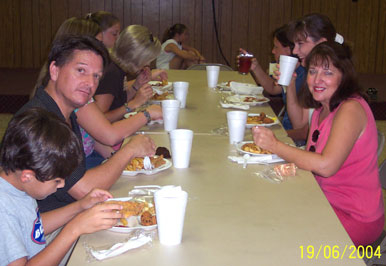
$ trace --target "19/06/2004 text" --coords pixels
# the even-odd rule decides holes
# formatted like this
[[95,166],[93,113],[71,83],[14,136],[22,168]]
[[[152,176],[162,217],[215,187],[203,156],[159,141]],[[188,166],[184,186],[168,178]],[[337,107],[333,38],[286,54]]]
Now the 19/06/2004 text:
[[361,246],[356,247],[353,245],[346,245],[343,247],[336,245],[331,246],[329,245],[320,245],[317,249],[312,245],[302,246],[299,246],[301,259],[313,259],[317,260],[318,258],[331,259],[343,259],[346,255],[350,259],[361,259],[366,258],[371,259],[372,257],[376,257],[380,258],[381,254],[379,245],[375,249],[371,246]]

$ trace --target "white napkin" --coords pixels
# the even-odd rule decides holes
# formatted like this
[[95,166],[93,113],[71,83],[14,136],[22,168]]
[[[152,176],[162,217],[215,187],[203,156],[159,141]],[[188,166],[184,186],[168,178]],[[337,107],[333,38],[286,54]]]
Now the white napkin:
[[263,92],[263,87],[260,87],[253,84],[245,83],[235,82],[231,81],[230,84],[231,91],[237,94],[249,95],[254,94],[262,94]]
[[220,104],[222,108],[231,108],[244,110],[248,110],[251,108],[249,107],[251,106],[242,104],[228,103],[224,103],[220,101]]
[[228,156],[228,159],[239,164],[243,164],[246,162],[247,164],[272,163],[280,162],[284,161],[284,160],[276,155],[271,155],[267,154],[269,155],[253,156],[251,156],[247,159],[246,159],[242,156]]
[[134,249],[144,245],[149,242],[152,241],[151,237],[142,235],[137,236],[139,237],[134,237],[123,243],[118,243],[112,246],[110,249],[106,250],[95,250],[91,249],[90,251],[93,256],[98,260],[102,260],[116,256],[122,254],[127,251],[131,249]]

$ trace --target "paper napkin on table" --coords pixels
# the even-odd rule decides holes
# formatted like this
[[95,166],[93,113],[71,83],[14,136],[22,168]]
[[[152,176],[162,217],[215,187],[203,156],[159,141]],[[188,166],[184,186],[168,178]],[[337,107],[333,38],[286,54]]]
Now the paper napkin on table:
[[250,106],[248,105],[240,104],[224,103],[220,101],[220,104],[222,108],[232,108],[236,109],[249,110],[250,108]]
[[150,236],[139,235],[138,237],[134,237],[130,239],[126,242],[114,244],[110,249],[104,250],[95,250],[91,249],[90,251],[93,256],[98,260],[102,260],[116,256],[122,254],[127,251],[133,249],[137,248],[144,245],[152,240]]
[[231,91],[237,94],[249,95],[262,94],[263,92],[263,87],[258,86],[253,84],[236,82],[232,81],[230,84]]
[[228,159],[239,164],[244,164],[245,162],[248,164],[270,163],[282,162],[285,161],[281,158],[275,155],[263,155],[259,156],[250,156],[250,157],[246,159],[242,156],[228,156]]

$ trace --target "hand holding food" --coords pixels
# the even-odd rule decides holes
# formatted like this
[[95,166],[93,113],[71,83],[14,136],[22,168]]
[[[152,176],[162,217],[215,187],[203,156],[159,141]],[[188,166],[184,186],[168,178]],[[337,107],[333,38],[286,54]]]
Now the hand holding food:
[[118,219],[122,218],[122,214],[119,211],[123,208],[117,204],[108,204],[102,203],[94,206],[80,213],[71,220],[68,224],[72,233],[74,232],[80,234],[78,235],[92,233],[98,231],[111,228],[113,226],[118,222]]
[[151,79],[152,74],[149,67],[146,67],[142,69],[136,78],[135,84],[136,88],[141,87],[145,84],[149,82]]
[[[167,79],[168,81],[168,75],[166,71],[164,70],[156,69],[152,71],[151,75],[151,79],[154,80],[160,80],[162,81],[164,85],[163,86],[169,85],[168,84]],[[166,81],[166,85],[165,83]]]
[[124,149],[128,148],[132,151],[134,156],[132,157],[137,157],[154,156],[156,147],[153,140],[149,137],[144,135],[136,135],[130,138],[130,139],[123,148]]
[[100,189],[95,188],[91,191],[84,197],[78,201],[81,206],[82,209],[85,210],[90,208],[96,204],[102,202],[106,201],[107,199],[112,198],[112,196],[108,191]]
[[274,148],[278,140],[277,140],[272,131],[264,127],[258,126],[252,128],[252,131],[254,142],[256,145],[264,149],[274,153]]
[[147,83],[145,84],[139,88],[133,100],[138,106],[138,107],[142,105],[148,101],[153,95],[153,90],[149,84]]

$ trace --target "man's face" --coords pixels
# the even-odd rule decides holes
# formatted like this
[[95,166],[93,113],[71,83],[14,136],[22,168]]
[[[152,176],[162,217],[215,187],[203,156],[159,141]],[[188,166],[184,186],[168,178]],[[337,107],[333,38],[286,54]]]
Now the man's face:
[[103,73],[103,60],[101,56],[89,50],[75,50],[72,55],[72,57],[67,63],[60,67],[54,65],[55,62],[52,63],[50,69],[51,78],[55,83],[55,92],[58,100],[62,102],[60,105],[64,105],[73,109],[80,108],[88,102],[94,94],[99,83],[99,81]]

